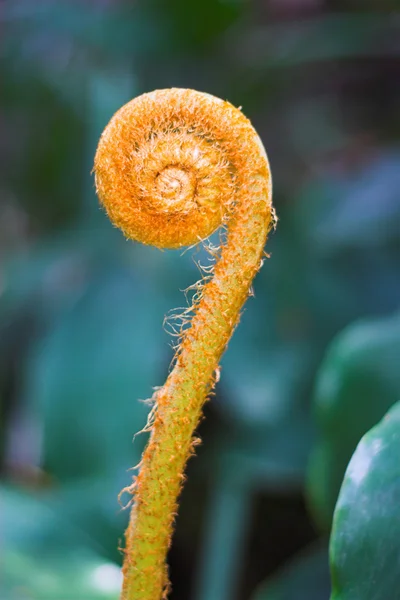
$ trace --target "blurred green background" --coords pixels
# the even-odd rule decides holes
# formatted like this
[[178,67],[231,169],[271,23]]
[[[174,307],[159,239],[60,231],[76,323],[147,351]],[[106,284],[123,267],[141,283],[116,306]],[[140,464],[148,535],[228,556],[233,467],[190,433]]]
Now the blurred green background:
[[110,600],[119,597],[121,546],[128,513],[117,503],[118,492],[132,480],[128,469],[139,462],[146,435],[132,436],[144,426],[153,387],[163,383],[174,351],[162,321],[167,312],[186,303],[182,290],[197,280],[200,252],[163,252],[128,242],[110,224],[96,201],[91,172],[98,136],[114,112],[132,97],[159,87],[191,87],[230,100],[252,120],[269,154],[274,180],[274,201],[280,221],[266,248],[271,256],[258,276],[240,324],[223,359],[221,380],[198,432],[204,442],[190,464],[169,560],[174,600],[328,600],[330,592],[327,545],[333,511],[345,468],[361,436],[400,398],[400,126],[400,15],[390,0],[138,0],[132,3],[113,0],[10,0],[2,3],[0,16],[3,125],[0,224],[0,518],[3,573],[0,584],[0,600]]

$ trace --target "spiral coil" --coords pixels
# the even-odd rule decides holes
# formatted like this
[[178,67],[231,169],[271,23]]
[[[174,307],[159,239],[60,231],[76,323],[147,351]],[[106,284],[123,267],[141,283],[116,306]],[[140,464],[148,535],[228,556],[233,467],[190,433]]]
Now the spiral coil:
[[237,194],[243,158],[249,144],[260,144],[249,122],[240,111],[228,103],[212,96],[191,90],[171,89],[152,92],[136,98],[121,108],[114,116],[102,134],[95,158],[95,177],[97,193],[111,220],[131,239],[163,248],[173,248],[191,245],[207,237],[228,217]]

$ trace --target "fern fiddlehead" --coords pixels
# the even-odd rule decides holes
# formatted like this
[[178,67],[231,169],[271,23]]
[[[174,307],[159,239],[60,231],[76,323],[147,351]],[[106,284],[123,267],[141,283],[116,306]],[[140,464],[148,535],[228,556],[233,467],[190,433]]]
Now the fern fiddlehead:
[[193,450],[195,430],[205,401],[213,386],[220,359],[238,321],[254,277],[261,265],[267,235],[274,222],[271,179],[267,157],[261,142],[251,124],[241,111],[230,104],[210,95],[183,89],[166,89],[144,94],[125,105],[115,114],[101,136],[95,158],[95,176],[97,193],[110,218],[129,238],[162,248],[177,248],[194,244],[207,237],[222,224],[227,226],[227,238],[213,271],[213,276],[204,286],[193,307],[193,316],[177,350],[174,365],[165,384],[155,395],[156,402],[150,436],[133,488],[134,499],[127,531],[124,565],[123,600],[160,600],[168,595],[168,574],[165,560],[170,542],[185,465]]

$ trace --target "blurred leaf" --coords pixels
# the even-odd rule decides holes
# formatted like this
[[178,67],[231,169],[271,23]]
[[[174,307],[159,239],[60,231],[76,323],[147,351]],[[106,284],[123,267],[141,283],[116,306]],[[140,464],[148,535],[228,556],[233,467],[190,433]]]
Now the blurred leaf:
[[388,409],[400,396],[400,372],[399,368],[400,346],[400,312],[390,317],[356,324],[351,326],[338,336],[330,348],[319,371],[314,398],[316,416],[320,431],[319,439],[310,462],[308,478],[308,492],[312,507],[319,523],[325,528],[329,528],[333,511],[345,469],[350,457],[362,435],[383,416]]
[[299,556],[295,558],[277,575],[262,584],[252,598],[252,600],[328,600],[330,592],[330,577],[329,570],[328,549],[324,546],[308,549]]
[[[7,137],[13,141],[7,144],[5,153],[6,166],[4,182],[10,189],[11,200],[16,195],[19,204],[27,211],[35,226],[43,232],[53,227],[59,227],[71,222],[79,212],[80,196],[79,191],[84,172],[84,138],[85,128],[81,119],[52,87],[42,79],[27,65],[13,72],[9,63],[5,63],[3,87],[4,91],[4,106],[7,116]],[[80,103],[82,104],[82,87],[78,85],[80,96]]]
[[139,462],[145,436],[139,436],[132,445],[133,435],[144,427],[149,407],[138,399],[151,397],[152,388],[163,375],[165,358],[163,348],[159,343],[160,315],[156,318],[157,302],[145,305],[148,294],[155,296],[154,291],[135,278],[130,271],[115,264],[110,269],[98,274],[83,295],[70,310],[61,315],[45,339],[39,340],[33,351],[26,384],[26,392],[30,405],[36,406],[43,420],[43,448],[42,461],[45,469],[54,476],[62,480],[110,472],[116,469],[135,465]]
[[205,450],[205,454],[210,453],[210,461],[212,456],[217,457],[212,463],[212,468],[217,470],[217,474],[221,470],[246,488],[251,495],[256,490],[298,490],[302,484],[310,447],[313,439],[310,420],[307,414],[296,411],[290,417],[273,427],[256,428],[232,426],[231,422],[220,432],[214,445]]
[[[227,413],[243,426],[247,425],[256,430],[264,430],[269,427],[273,427],[294,416],[304,385],[304,381],[313,365],[312,355],[310,347],[301,343],[292,343],[282,344],[276,337],[268,336],[267,328],[269,319],[263,319],[261,312],[263,307],[249,301],[249,311],[254,324],[240,326],[222,362],[224,375],[227,380],[223,380],[226,393],[226,403],[223,407]],[[253,337],[257,319],[262,323],[267,320],[265,327],[259,325],[258,338]],[[252,360],[248,360],[248,350],[251,349]]]
[[188,46],[192,48],[203,47],[203,52],[223,33],[224,33],[240,14],[242,7],[242,2],[239,0],[204,0],[200,3],[196,3],[196,10],[194,14],[193,10],[193,6],[184,0],[170,0],[166,3],[162,0],[157,2],[158,7],[166,22],[171,24],[173,29],[176,47],[182,51],[182,46]]
[[400,184],[400,155],[399,151],[389,151],[378,153],[367,161],[364,167],[345,177],[337,178],[333,190],[336,199],[332,204],[328,220],[323,220],[319,225],[314,222],[316,226],[313,232],[313,237],[318,245],[324,245],[327,251],[340,247],[373,246],[388,246],[396,242],[398,248],[400,243],[400,206],[398,200],[398,191]]
[[96,52],[103,51],[105,56],[142,54],[150,52],[160,52],[164,47],[168,28],[160,26],[161,22],[147,4],[135,4],[113,3],[114,5],[102,6],[98,3],[83,3],[75,4],[70,2],[49,0],[40,0],[33,6],[29,0],[7,1],[3,16],[14,35],[8,42],[15,44],[15,39],[22,35],[25,41],[19,52],[29,58],[28,49],[34,50],[33,57],[39,58],[39,62],[44,60],[51,64],[55,57],[46,56],[49,46],[59,48],[68,45],[71,52],[71,43]]
[[[0,299],[1,325],[5,330],[17,319],[27,314],[37,318],[41,323],[51,321],[54,316],[75,301],[87,284],[87,279],[93,266],[93,257],[84,242],[83,237],[76,229],[72,230],[41,239],[39,243],[31,246],[23,251],[10,256],[3,266],[3,289]],[[96,248],[92,248],[93,255],[99,247],[98,243]],[[86,232],[85,237],[88,242],[88,233]]]
[[10,549],[18,549],[27,554],[49,557],[56,555],[61,557],[70,551],[71,547],[85,547],[93,551],[97,549],[96,541],[76,527],[63,512],[55,510],[45,493],[29,494],[21,488],[18,488],[2,485],[0,489],[1,505],[1,522],[2,540]]
[[300,65],[308,62],[323,61],[355,56],[388,55],[398,56],[399,50],[396,41],[399,31],[399,22],[388,15],[376,14],[351,15],[345,14],[299,20],[281,25],[275,23],[269,27],[252,28],[247,35],[238,38],[236,34],[235,44],[230,44],[230,54],[234,48],[235,56],[241,64],[255,68],[266,67],[284,67]]
[[400,403],[396,403],[382,421],[366,434],[359,443],[347,469],[335,510],[330,546],[330,555],[333,589],[332,600],[366,600],[389,599],[399,598],[400,580],[399,562],[400,548],[400,522],[399,517],[400,495]]
[[126,504],[131,499],[128,494],[122,496],[120,505],[118,498],[121,491],[129,482],[129,474],[121,470],[115,475],[111,474],[103,477],[89,477],[65,484],[48,491],[45,495],[47,502],[57,514],[63,514],[65,518],[75,526],[95,543],[95,547],[102,557],[119,564],[123,558],[119,549],[123,543],[124,532],[126,528],[130,510],[122,508],[122,503]]
[[106,561],[95,554],[91,541],[69,523],[63,512],[55,512],[37,497],[30,496],[14,489],[2,487],[0,492],[1,504],[2,557],[2,576],[0,584],[0,596],[9,600],[88,600],[116,600],[121,584],[121,574],[118,566]]
[[82,551],[78,548],[73,548],[67,556],[49,559],[45,563],[42,558],[34,555],[27,555],[20,551],[7,549],[2,555],[2,579],[0,585],[0,594],[8,600],[72,600],[118,600],[121,583],[121,576],[119,566],[106,562],[95,555]]
[[[400,279],[398,275],[400,268],[400,214],[397,191],[400,156],[397,152],[388,151],[375,154],[360,168],[332,176],[326,175],[307,186],[300,195],[295,205],[285,217],[290,220],[294,243],[286,236],[287,249],[283,251],[301,258],[294,257],[296,271],[293,276],[303,292],[297,291],[297,296],[307,308],[312,336],[326,341],[355,318],[392,312],[397,309],[400,296]],[[293,268],[288,264],[284,265],[292,274]]]

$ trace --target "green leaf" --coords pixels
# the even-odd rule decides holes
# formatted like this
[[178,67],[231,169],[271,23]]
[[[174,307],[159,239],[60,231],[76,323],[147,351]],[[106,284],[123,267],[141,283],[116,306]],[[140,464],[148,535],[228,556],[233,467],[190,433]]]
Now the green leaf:
[[62,511],[55,511],[38,493],[35,497],[19,490],[3,486],[0,491],[1,499],[2,563],[2,575],[0,583],[0,597],[9,600],[83,600],[116,600],[121,584],[121,574],[118,565],[105,560],[95,553],[95,545],[89,537],[72,525]]
[[122,508],[131,498],[128,494],[122,495],[119,503],[118,497],[122,489],[129,483],[130,475],[122,469],[116,476],[112,475],[94,478],[94,477],[81,479],[50,490],[45,496],[49,505],[56,513],[61,514],[95,544],[95,549],[104,557],[119,564],[123,558],[119,549],[123,541],[129,515],[129,511]]
[[278,574],[261,585],[251,600],[328,600],[330,591],[330,582],[329,571],[328,550],[325,545],[319,545],[308,549],[300,555],[295,558]]
[[399,598],[400,590],[400,572],[399,568],[400,546],[400,460],[400,403],[397,403],[389,412],[384,419],[362,438],[348,466],[335,510],[330,547],[330,555],[333,589],[331,600],[386,600]]
[[0,592],[3,598],[10,600],[72,600],[118,600],[121,583],[120,570],[117,565],[105,561],[95,556],[75,548],[71,553],[63,558],[53,558],[45,562],[39,557],[25,554],[18,550],[7,549],[2,555],[2,581],[0,585]]
[[169,356],[160,342],[162,313],[155,319],[153,310],[143,310],[147,298],[155,296],[154,289],[136,279],[128,269],[114,262],[95,276],[79,300],[57,319],[50,332],[35,345],[26,378],[26,394],[29,405],[35,407],[43,426],[42,449],[42,465],[51,475],[63,481],[117,472],[138,464],[146,436],[140,435],[132,444],[133,436],[145,426],[149,406],[140,400],[151,396],[153,386],[162,381]]
[[316,417],[319,428],[319,438],[312,455],[308,473],[308,494],[315,517],[322,527],[329,529],[334,508],[344,473],[349,460],[361,436],[381,418],[385,413],[400,397],[400,371],[398,367],[400,352],[400,312],[383,319],[362,322],[352,325],[339,335],[331,346],[320,369],[316,385],[314,401]]

